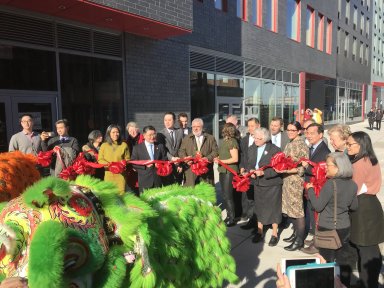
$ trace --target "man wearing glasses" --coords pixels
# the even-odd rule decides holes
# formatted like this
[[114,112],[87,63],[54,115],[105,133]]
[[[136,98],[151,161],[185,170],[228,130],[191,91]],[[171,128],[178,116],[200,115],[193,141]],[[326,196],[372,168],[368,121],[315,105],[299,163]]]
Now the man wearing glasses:
[[33,131],[33,119],[32,115],[28,114],[23,114],[20,119],[20,123],[23,129],[21,132],[14,134],[11,138],[9,146],[9,152],[18,150],[26,154],[32,154],[36,156],[41,149],[41,141],[40,137],[37,133]]

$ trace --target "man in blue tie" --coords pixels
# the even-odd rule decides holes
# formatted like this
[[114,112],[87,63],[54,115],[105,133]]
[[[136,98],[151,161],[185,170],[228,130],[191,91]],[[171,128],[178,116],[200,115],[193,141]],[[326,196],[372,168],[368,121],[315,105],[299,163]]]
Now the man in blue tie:
[[50,174],[54,176],[58,176],[63,169],[71,165],[77,155],[80,151],[80,147],[77,139],[73,137],[69,136],[69,124],[67,119],[61,119],[56,122],[56,130],[58,135],[54,137],[50,138],[50,133],[43,131],[40,136],[42,141],[41,142],[41,147],[42,151],[47,151],[52,150],[55,146],[59,146],[61,149],[61,160],[54,157],[51,163],[51,169]]
[[[166,150],[163,145],[156,142],[156,129],[152,126],[147,126],[143,128],[143,132],[144,142],[133,147],[132,155],[130,160],[167,160],[167,154]],[[144,189],[147,189],[155,187],[159,187],[162,185],[162,181],[161,177],[157,174],[157,170],[154,164],[149,164],[147,165],[133,165],[133,168],[137,170],[138,176],[139,193],[142,193]]]

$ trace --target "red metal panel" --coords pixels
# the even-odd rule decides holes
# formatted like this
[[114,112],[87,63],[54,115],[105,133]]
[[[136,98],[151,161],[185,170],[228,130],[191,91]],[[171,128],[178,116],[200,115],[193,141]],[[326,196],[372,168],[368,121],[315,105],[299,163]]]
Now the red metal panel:
[[304,72],[300,72],[299,77],[299,95],[300,99],[299,106],[300,116],[300,120],[302,119],[302,115],[304,115],[305,107],[306,109],[305,97],[306,79],[306,73]]

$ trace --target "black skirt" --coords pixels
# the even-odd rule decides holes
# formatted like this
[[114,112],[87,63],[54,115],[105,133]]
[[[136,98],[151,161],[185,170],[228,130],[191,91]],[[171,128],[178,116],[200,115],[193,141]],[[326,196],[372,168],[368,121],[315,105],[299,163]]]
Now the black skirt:
[[255,213],[257,216],[257,220],[264,225],[267,225],[275,223],[280,224],[282,217],[282,185],[270,186],[262,186],[254,185],[254,197]]
[[381,204],[376,195],[362,194],[357,196],[358,200],[358,210],[351,212],[351,235],[350,239],[352,243],[361,246],[372,246],[384,242],[384,219],[383,210]]

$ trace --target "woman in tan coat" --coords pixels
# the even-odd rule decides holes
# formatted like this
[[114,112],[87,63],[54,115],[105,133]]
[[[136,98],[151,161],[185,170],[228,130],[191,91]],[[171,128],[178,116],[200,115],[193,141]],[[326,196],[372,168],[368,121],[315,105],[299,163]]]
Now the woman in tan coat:
[[[125,142],[122,142],[121,131],[120,126],[112,124],[107,129],[105,137],[105,142],[101,145],[98,158],[98,162],[101,164],[108,164],[112,162],[117,162],[123,160],[130,160],[130,155],[129,151],[128,146]],[[105,172],[104,180],[112,182],[116,184],[121,195],[125,192],[126,179],[125,181],[124,173],[116,174],[109,171]]]

